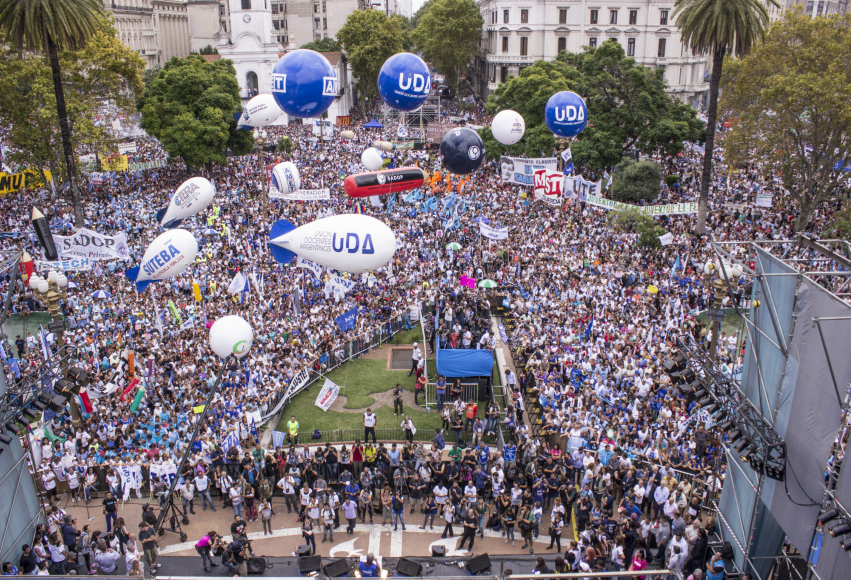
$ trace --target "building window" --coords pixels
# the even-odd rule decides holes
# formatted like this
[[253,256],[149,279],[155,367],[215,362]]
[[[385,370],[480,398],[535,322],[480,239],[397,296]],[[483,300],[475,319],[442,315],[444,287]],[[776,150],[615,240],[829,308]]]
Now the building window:
[[314,13],[319,13],[319,4],[314,4]]
[[589,39],[589,47],[594,48],[597,46],[597,38],[595,37],[593,37]]
[[272,7],[272,14],[277,14],[278,12],[278,6],[277,4],[273,4]]
[[567,24],[567,14],[568,10],[566,9],[559,9],[559,24]]
[[629,19],[629,24],[632,25],[636,25],[637,23],[637,17],[638,11],[636,10],[630,10]]
[[667,25],[668,23],[668,10],[662,10],[660,13],[660,25]]
[[590,24],[598,24],[598,10],[595,9],[590,11]]
[[503,23],[508,24],[509,22],[509,10],[505,9],[507,10],[503,10]]
[[521,23],[528,23],[528,9],[522,9],[521,12]]
[[222,21],[222,30],[225,32],[227,32],[227,23],[226,21]]
[[520,40],[520,55],[523,56],[527,56],[528,54],[528,37],[521,37]]
[[500,69],[500,75],[501,83],[505,83],[507,78],[507,66],[502,66]]
[[275,30],[279,30],[279,21],[277,20],[273,20],[272,22]]
[[220,5],[220,15],[223,16],[225,15],[225,7],[224,5]]
[[610,24],[617,24],[618,10],[610,10]]
[[657,56],[660,58],[664,58],[666,53],[666,38],[660,38],[658,41],[658,47]]
[[323,30],[327,30],[327,18],[323,18]]
[[321,22],[319,18],[315,18],[315,29],[319,29],[320,28],[320,24]]
[[566,38],[564,37],[559,37],[558,40],[558,52],[565,51],[566,51]]
[[322,9],[323,13],[326,12],[326,4],[325,0],[323,0],[322,5]]
[[509,39],[507,36],[503,36],[502,39],[502,52],[508,52]]
[[241,3],[242,10],[251,10],[251,0],[242,0]]
[[635,55],[635,47],[636,39],[634,38],[628,38],[627,51],[627,56],[632,57],[636,56]]

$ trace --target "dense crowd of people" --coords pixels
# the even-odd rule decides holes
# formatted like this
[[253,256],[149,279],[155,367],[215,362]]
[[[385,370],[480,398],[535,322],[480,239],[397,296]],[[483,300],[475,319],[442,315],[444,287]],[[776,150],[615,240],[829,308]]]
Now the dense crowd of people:
[[[711,335],[696,316],[711,300],[701,267],[713,255],[706,236],[693,235],[694,214],[656,217],[674,242],[661,248],[638,247],[638,232],[616,225],[605,210],[573,200],[554,208],[534,200],[531,192],[501,184],[499,161],[489,161],[467,181],[445,174],[434,151],[400,151],[393,156],[397,165],[417,163],[436,178],[423,191],[357,207],[343,192],[342,177],[363,172],[359,153],[381,134],[363,128],[356,113],[355,140],[315,140],[309,127],[295,124],[267,128],[272,143],[287,135],[294,145],[291,154],[266,153],[267,168],[280,159],[295,161],[305,188],[331,187],[331,201],[263,203],[256,155],[233,158],[207,175],[218,190],[214,204],[182,225],[194,233],[201,249],[195,264],[183,274],[138,292],[122,273],[138,262],[151,240],[161,232],[154,216],[181,182],[197,174],[178,164],[123,174],[100,174],[86,183],[85,227],[103,234],[126,234],[131,256],[127,261],[96,262],[92,270],[68,274],[74,284],[61,306],[75,327],[65,335],[74,365],[87,370],[93,390],[124,379],[132,350],[135,374],[144,380],[145,399],[133,410],[133,397],[118,393],[91,400],[92,410],[82,409],[82,426],[74,429],[69,414],[47,413],[40,436],[29,439],[39,460],[32,466],[52,513],[25,550],[17,569],[26,574],[63,573],[70,553],[85,560],[85,569],[111,573],[124,558],[128,575],[140,574],[140,562],[156,573],[156,516],[172,478],[178,478],[182,512],[230,507],[234,515],[230,543],[214,531],[195,545],[208,570],[215,554],[232,574],[243,575],[251,549],[246,533],[250,522],[261,522],[264,535],[276,527],[299,525],[309,545],[343,525],[350,535],[357,521],[420,527],[463,536],[462,548],[490,529],[534,552],[533,540],[542,532],[559,553],[556,570],[644,569],[657,557],[666,566],[712,579],[718,558],[708,553],[708,538],[715,531],[714,502],[727,469],[716,431],[696,417],[701,406],[679,393],[661,367],[680,335],[708,344]],[[507,373],[506,399],[479,406],[465,398],[461,388],[436,380],[437,406],[444,424],[431,443],[368,441],[344,445],[307,445],[293,433],[284,447],[262,447],[254,419],[266,416],[301,368],[318,369],[345,344],[376,329],[403,325],[411,306],[419,302],[438,316],[425,319],[429,348],[491,348],[507,342],[516,373]],[[358,210],[387,222],[401,242],[390,266],[358,277],[349,294],[334,293],[309,271],[275,263],[266,246],[270,224],[283,217],[300,226],[320,217]],[[765,181],[757,165],[742,172],[730,172],[718,152],[707,226],[713,237],[725,241],[789,237],[795,204],[776,195],[777,208],[755,208],[755,183]],[[183,473],[176,470],[197,416],[221,366],[207,344],[205,323],[236,313],[252,323],[255,345],[238,369],[226,373]],[[23,244],[35,258],[41,254],[29,235],[31,208],[39,207],[59,235],[74,231],[71,206],[41,190],[19,192],[0,200],[0,212],[14,236],[1,241],[8,249]],[[655,159],[680,180],[651,203],[696,201],[702,150],[690,147],[682,156]],[[8,337],[3,345],[6,376],[12,381],[41,364],[44,351],[35,330],[28,336]],[[79,525],[53,503],[60,487],[76,501],[103,506],[105,532]],[[145,487],[158,499],[145,508],[139,531],[128,530],[115,505]],[[18,279],[9,312],[26,317],[45,308],[43,298]],[[720,333],[716,355],[731,373],[740,365],[744,346],[738,335]],[[160,161],[167,155],[154,139],[137,138],[137,160]],[[493,337],[488,311],[493,301],[508,302],[502,337]],[[490,241],[480,235],[475,218],[509,229],[509,239]],[[357,306],[356,328],[342,333],[333,319]],[[232,296],[226,289],[238,271],[251,280],[249,291]],[[461,287],[463,277],[495,279],[497,291]],[[745,276],[725,302],[746,305],[750,281]],[[447,113],[487,123],[484,112],[448,108]],[[503,449],[483,440],[499,429],[506,433]],[[820,210],[814,228],[824,223],[833,207]],[[732,212],[724,207],[730,200],[742,206]],[[194,299],[193,281],[198,283],[201,301]],[[232,433],[240,443],[225,446]]]

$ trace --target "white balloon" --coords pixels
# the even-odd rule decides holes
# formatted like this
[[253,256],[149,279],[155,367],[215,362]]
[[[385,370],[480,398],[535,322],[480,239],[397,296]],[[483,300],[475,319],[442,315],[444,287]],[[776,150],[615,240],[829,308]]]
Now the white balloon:
[[352,131],[346,130],[340,132],[340,136],[341,138],[349,140],[354,139],[355,135],[356,134]]
[[160,220],[161,224],[167,224],[171,221],[186,218],[195,215],[206,208],[213,200],[215,194],[213,186],[210,181],[202,177],[193,177],[179,186],[172,198],[169,206]]
[[277,190],[283,194],[292,193],[301,189],[301,182],[299,170],[293,162],[283,162],[275,166],[272,173],[272,184]]
[[505,110],[498,113],[493,119],[491,126],[492,134],[497,141],[505,145],[512,145],[518,142],[525,135],[525,122],[522,116],[518,113],[512,110]]
[[238,122],[238,129],[245,129],[265,127],[274,123],[280,117],[283,112],[275,100],[272,94],[265,93],[257,95],[247,103]]
[[253,331],[249,323],[240,316],[228,315],[215,321],[210,329],[209,340],[211,348],[216,355],[223,359],[232,354],[239,358],[244,357],[249,351],[253,343]]
[[382,168],[383,164],[383,158],[380,152],[375,148],[369,148],[363,151],[361,158],[362,165],[371,171],[376,171]]

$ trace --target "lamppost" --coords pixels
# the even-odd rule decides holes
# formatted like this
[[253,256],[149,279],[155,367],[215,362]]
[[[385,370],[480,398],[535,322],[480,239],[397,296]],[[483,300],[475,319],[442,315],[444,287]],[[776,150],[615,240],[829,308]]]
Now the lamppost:
[[[65,323],[60,308],[60,300],[67,298],[67,291],[68,279],[63,273],[51,270],[46,279],[34,274],[30,277],[29,284],[30,288],[42,295],[46,300],[49,313],[53,322]],[[62,375],[67,378],[69,367],[66,355],[64,336],[64,330],[59,330],[55,332],[60,355],[60,367]],[[79,409],[75,397],[70,397],[69,400],[73,427],[77,430],[81,425],[81,419]]]
[[258,155],[260,161],[262,208],[264,219],[268,219],[268,197],[266,193],[265,180],[266,180],[265,161],[265,152],[262,150],[268,136],[266,130],[255,129],[253,133],[254,140],[257,147]]
[[715,262],[710,260],[705,263],[704,270],[706,284],[713,291],[707,314],[710,324],[711,338],[709,350],[709,358],[714,362],[716,358],[716,350],[722,322],[726,315],[723,309],[723,300],[727,294],[728,286],[732,289],[736,289],[743,272],[736,264]]

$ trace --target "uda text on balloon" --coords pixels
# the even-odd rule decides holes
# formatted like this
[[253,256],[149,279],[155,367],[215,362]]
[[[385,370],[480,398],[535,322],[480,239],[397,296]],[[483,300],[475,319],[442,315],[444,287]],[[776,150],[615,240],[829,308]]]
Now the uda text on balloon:
[[427,99],[431,90],[431,77],[428,66],[420,57],[410,53],[400,53],[392,56],[385,61],[380,70],[378,81],[378,90],[383,101],[390,107],[396,110],[408,112],[419,108]]
[[570,138],[577,136],[585,127],[587,123],[588,112],[584,100],[574,92],[568,91],[563,91],[551,96],[545,107],[545,123],[549,130],[559,137]]

